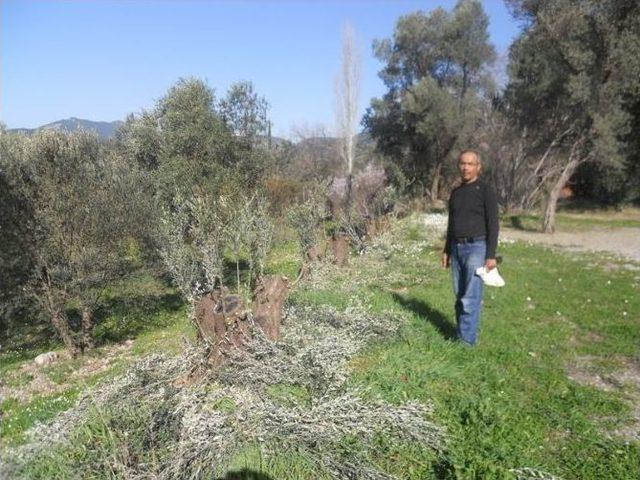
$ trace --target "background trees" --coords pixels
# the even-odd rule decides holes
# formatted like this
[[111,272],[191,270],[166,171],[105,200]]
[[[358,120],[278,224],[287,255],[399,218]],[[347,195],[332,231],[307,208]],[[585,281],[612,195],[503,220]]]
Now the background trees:
[[515,18],[522,24],[522,32],[510,48],[508,71],[509,81],[504,91],[495,88],[486,69],[496,56],[487,36],[487,18],[478,1],[460,1],[450,13],[442,9],[406,15],[398,20],[393,38],[374,42],[374,54],[386,64],[379,74],[389,89],[383,98],[372,100],[363,122],[381,152],[398,162],[415,185],[422,186],[431,200],[437,200],[454,152],[464,147],[480,147],[485,153],[486,177],[493,182],[504,207],[527,209],[544,203],[544,230],[552,231],[560,190],[571,182],[575,192],[602,204],[616,204],[638,198],[637,166],[638,61],[631,52],[638,51],[638,2],[615,1],[597,2],[591,0],[547,2],[515,0],[508,2]]
[[173,197],[178,192],[182,198],[189,198],[194,190],[214,190],[224,184],[232,183],[232,176],[244,184],[256,187],[265,168],[272,160],[267,141],[269,131],[268,104],[264,98],[257,94],[251,82],[240,82],[231,86],[227,95],[220,100],[216,99],[215,92],[203,81],[195,78],[179,79],[150,111],[142,111],[138,116],[129,116],[116,137],[120,154],[140,164],[151,173],[156,185],[156,194],[163,205],[170,205]]
[[94,313],[106,285],[136,269],[127,253],[132,242],[142,245],[146,258],[161,258],[188,299],[192,290],[211,287],[222,279],[222,260],[230,243],[238,266],[241,255],[249,260],[250,284],[262,270],[271,235],[262,193],[263,172],[272,157],[265,136],[268,132],[267,104],[248,81],[235,84],[224,99],[217,102],[213,90],[198,79],[182,79],[169,89],[152,110],[129,116],[113,142],[104,142],[88,132],[41,131],[31,136],[0,132],[0,181],[4,187],[0,235],[9,247],[3,248],[0,272],[3,283],[3,324],[13,305],[19,305],[27,289],[74,356],[94,346]]
[[[506,99],[513,107],[512,112],[521,128],[527,128],[532,135],[532,151],[539,159],[534,165],[539,185],[547,194],[543,228],[552,232],[559,193],[581,166],[583,175],[590,174],[593,185],[599,185],[606,191],[608,181],[622,176],[632,154],[628,142],[637,135],[631,135],[634,119],[633,100],[640,91],[640,63],[633,53],[640,45],[637,3],[618,1],[598,2],[586,0],[578,2],[561,1],[555,2],[510,1],[514,14],[524,22],[524,31],[511,48],[509,69],[511,74]],[[614,193],[610,183],[609,192]]]
[[0,331],[9,331],[17,317],[30,314],[33,306],[25,294],[24,287],[29,278],[34,264],[33,239],[33,233],[28,227],[28,223],[32,216],[29,206],[23,197],[23,192],[18,189],[13,180],[13,166],[24,153],[25,143],[22,137],[8,133],[2,124],[0,124],[0,246],[0,313]]
[[488,39],[488,19],[479,1],[466,0],[458,2],[451,14],[439,7],[428,14],[419,12],[402,17],[397,22],[393,38],[374,43],[374,55],[386,64],[380,75],[389,90],[382,99],[373,99],[363,121],[366,128],[377,142],[378,148],[401,163],[410,176],[426,187],[428,196],[433,200],[438,199],[445,161],[457,145],[469,145],[479,116],[478,105],[480,96],[487,85],[488,78],[483,69],[496,57],[494,50]]

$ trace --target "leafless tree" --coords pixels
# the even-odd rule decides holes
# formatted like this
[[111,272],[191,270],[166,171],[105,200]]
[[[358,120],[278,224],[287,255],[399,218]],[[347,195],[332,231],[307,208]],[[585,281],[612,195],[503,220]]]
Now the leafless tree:
[[337,131],[342,143],[341,152],[346,165],[348,180],[348,198],[350,198],[355,146],[355,139],[358,116],[361,70],[361,56],[356,41],[354,29],[351,25],[346,24],[343,29],[342,41],[341,64],[340,71],[336,78],[335,88]]

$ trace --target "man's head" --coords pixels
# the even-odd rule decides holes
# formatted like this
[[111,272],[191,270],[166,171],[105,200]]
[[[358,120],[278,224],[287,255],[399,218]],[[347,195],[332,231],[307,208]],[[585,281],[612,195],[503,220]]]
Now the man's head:
[[479,176],[481,168],[481,161],[479,153],[477,151],[470,149],[465,149],[458,155],[458,166],[461,176],[463,182],[466,183],[475,181]]

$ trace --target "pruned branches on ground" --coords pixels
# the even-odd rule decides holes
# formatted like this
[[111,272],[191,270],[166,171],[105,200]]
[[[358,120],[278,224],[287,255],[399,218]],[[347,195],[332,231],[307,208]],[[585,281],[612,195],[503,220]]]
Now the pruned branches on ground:
[[[82,477],[97,465],[108,465],[111,470],[129,478],[149,478],[170,479],[223,475],[236,455],[245,449],[258,448],[265,462],[287,453],[302,453],[309,462],[310,471],[334,478],[343,478],[356,472],[360,478],[379,479],[394,478],[377,467],[375,461],[381,435],[395,442],[411,442],[436,452],[442,452],[446,441],[445,431],[431,420],[433,410],[430,404],[411,401],[394,406],[347,384],[348,361],[369,343],[395,334],[404,320],[392,314],[374,315],[354,304],[345,311],[297,307],[287,310],[282,338],[275,343],[258,334],[253,335],[249,348],[237,349],[236,356],[196,384],[180,385],[175,382],[204,359],[199,347],[188,347],[181,356],[170,358],[156,354],[139,361],[126,374],[83,395],[77,405],[47,425],[40,425],[32,434],[37,441],[11,452],[13,475],[26,477],[51,455],[72,460],[65,467],[70,475]],[[87,444],[93,445],[90,453],[79,460],[73,454],[74,448],[83,448]],[[345,438],[358,439],[349,449],[342,448]],[[100,435],[90,427],[99,421]]]

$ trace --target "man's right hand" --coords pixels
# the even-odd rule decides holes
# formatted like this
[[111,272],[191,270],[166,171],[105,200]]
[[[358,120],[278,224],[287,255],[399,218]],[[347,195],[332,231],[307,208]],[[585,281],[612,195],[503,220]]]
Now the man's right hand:
[[448,268],[450,265],[450,256],[445,252],[442,253],[441,262],[442,268]]

